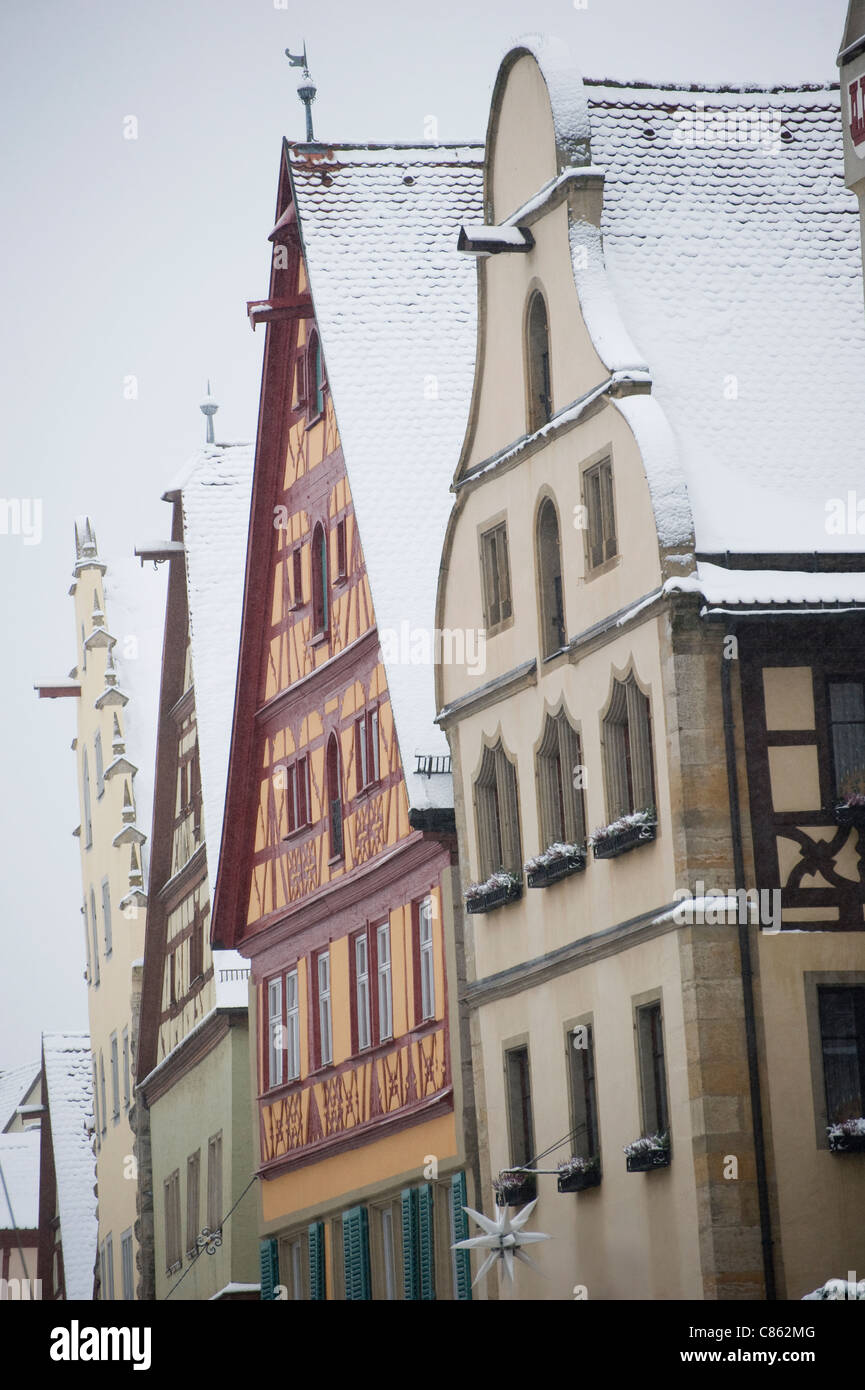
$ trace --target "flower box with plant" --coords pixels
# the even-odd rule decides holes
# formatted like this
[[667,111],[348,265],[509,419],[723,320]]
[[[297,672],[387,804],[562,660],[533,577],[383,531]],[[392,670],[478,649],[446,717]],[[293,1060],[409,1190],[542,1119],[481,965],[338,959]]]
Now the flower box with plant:
[[838,1153],[865,1153],[865,1118],[857,1117],[827,1125],[830,1151]]
[[504,1170],[493,1181],[496,1204],[500,1206],[522,1206],[534,1200],[537,1195],[537,1184],[535,1175],[532,1173]]
[[655,839],[657,827],[657,815],[654,807],[648,807],[621,817],[608,825],[597,829],[588,840],[596,859],[612,858]]
[[669,1166],[671,1158],[669,1134],[665,1132],[642,1137],[625,1146],[627,1172],[646,1172],[657,1168]]
[[522,895],[522,878],[510,871],[500,870],[493,873],[483,882],[469,884],[464,892],[466,908],[469,913],[481,913],[490,911],[509,902],[519,899]]
[[836,804],[834,811],[834,815],[837,825],[860,828],[865,827],[865,794],[858,792],[852,792]]
[[524,865],[529,888],[543,888],[577,872],[584,870],[586,866],[586,850],[584,845],[559,842],[554,842],[543,852],[527,861]]
[[558,1173],[557,1184],[559,1193],[572,1193],[600,1185],[601,1179],[600,1161],[597,1157],[585,1158],[578,1156],[573,1156],[558,1165]]

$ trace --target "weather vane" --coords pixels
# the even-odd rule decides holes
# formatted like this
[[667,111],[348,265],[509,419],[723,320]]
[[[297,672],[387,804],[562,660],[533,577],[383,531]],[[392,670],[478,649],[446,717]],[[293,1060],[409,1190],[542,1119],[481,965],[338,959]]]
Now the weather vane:
[[306,137],[307,143],[314,143],[314,138],[311,108],[317,91],[310,74],[304,40],[303,51],[300,55],[292,54],[289,49],[285,49],[285,55],[288,59],[291,66],[302,68],[302,74],[297,87],[298,96],[305,108],[306,120]]

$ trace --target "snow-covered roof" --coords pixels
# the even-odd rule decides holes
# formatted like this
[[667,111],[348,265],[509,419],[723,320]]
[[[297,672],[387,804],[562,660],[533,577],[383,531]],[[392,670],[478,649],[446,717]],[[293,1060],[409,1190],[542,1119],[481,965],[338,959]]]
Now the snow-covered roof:
[[17,1109],[39,1075],[40,1067],[39,1062],[32,1062],[0,1073],[0,1133],[13,1120]]
[[94,1186],[96,1179],[95,1163],[87,1120],[92,1114],[92,1064],[89,1035],[85,1033],[57,1033],[42,1035],[46,1098],[50,1121],[67,1299],[89,1300],[92,1296],[93,1272],[98,1240]]
[[865,572],[806,573],[798,571],[728,569],[711,563],[698,562],[697,569],[701,590],[711,607],[765,607],[777,605],[794,605],[798,607],[844,606],[865,605]]
[[422,631],[432,654],[438,572],[451,501],[449,486],[461,447],[471,397],[476,340],[475,263],[456,249],[461,224],[483,222],[481,148],[476,146],[374,147],[290,148],[291,174],[313,301],[381,640],[390,634],[383,655],[410,803],[418,808],[453,805],[451,776],[417,776],[415,754],[448,754],[445,736],[435,725],[433,662],[411,663],[411,637],[402,641],[400,634]]
[[[220,850],[238,659],[254,453],[252,444],[207,445],[189,461],[177,483],[182,502],[195,702],[203,802],[203,820],[210,884],[213,892]],[[214,977],[218,1005],[247,1005],[248,962],[233,950],[214,952]]]
[[3,1184],[0,1184],[0,1230],[11,1230],[14,1224],[19,1230],[35,1230],[38,1226],[40,1151],[40,1135],[38,1130],[0,1134],[0,1163],[9,1197],[9,1204],[6,1199]]
[[[668,544],[689,539],[681,484],[669,486],[679,469],[686,481],[697,547],[704,552],[796,552],[865,550],[861,534],[835,535],[827,524],[827,505],[860,485],[865,471],[865,446],[860,423],[861,382],[865,377],[865,322],[857,199],[844,186],[839,91],[827,84],[767,89],[583,81],[560,44],[534,37],[519,45],[536,56],[550,93],[560,166],[588,161],[605,172],[602,220],[603,259],[594,228],[575,218],[571,226],[572,261],[587,327],[609,371],[646,363],[653,379],[653,404],[626,399],[616,403],[655,458],[647,469],[662,538]],[[660,446],[660,415],[666,416],[677,457]],[[590,150],[580,156],[588,120]]]

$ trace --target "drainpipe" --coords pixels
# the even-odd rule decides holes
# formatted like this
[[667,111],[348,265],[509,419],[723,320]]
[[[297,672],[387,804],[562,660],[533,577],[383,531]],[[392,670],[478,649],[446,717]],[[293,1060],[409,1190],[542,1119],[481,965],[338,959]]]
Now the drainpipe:
[[[743,912],[740,905],[738,912],[738,937],[744,1005],[748,1070],[749,1077],[765,1289],[767,1300],[773,1301],[777,1299],[763,1121],[763,1110],[760,1081],[753,991],[753,976],[747,907]],[[735,890],[745,889],[744,868],[733,718],[731,683],[731,659],[721,655],[721,681],[726,760],[734,868]]]

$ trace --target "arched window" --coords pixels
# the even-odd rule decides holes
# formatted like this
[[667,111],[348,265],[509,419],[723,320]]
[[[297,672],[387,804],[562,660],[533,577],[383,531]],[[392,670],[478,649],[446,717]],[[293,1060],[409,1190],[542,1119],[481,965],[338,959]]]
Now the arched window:
[[326,765],[326,775],[328,802],[330,842],[330,858],[342,858],[344,854],[343,823],[339,749],[336,736],[332,733],[327,746]]
[[632,672],[625,681],[615,681],[608,709],[602,720],[604,765],[608,811],[611,822],[621,816],[649,808],[655,803],[651,721],[649,700],[638,687]]
[[543,735],[536,757],[542,849],[558,842],[583,845],[586,838],[583,796],[582,760],[579,736],[562,709],[556,716],[547,715]]
[[528,308],[526,326],[527,393],[528,397],[528,432],[533,433],[552,417],[552,404],[549,338],[547,314],[544,298],[540,291],[535,291],[531,297]]
[[558,520],[555,505],[548,497],[542,504],[538,514],[536,542],[537,565],[541,619],[542,655],[546,657],[560,650],[566,641],[563,601],[562,571]]
[[485,748],[480,769],[474,787],[480,878],[484,879],[502,869],[516,873],[521,873],[522,862],[516,770],[500,741],[492,748]]
[[324,381],[323,366],[320,340],[317,333],[313,330],[309,342],[307,354],[308,409],[310,417],[315,418],[322,414],[324,405]]
[[326,634],[329,629],[328,568],[327,533],[320,523],[314,528],[312,546],[312,584],[313,606],[313,635]]

